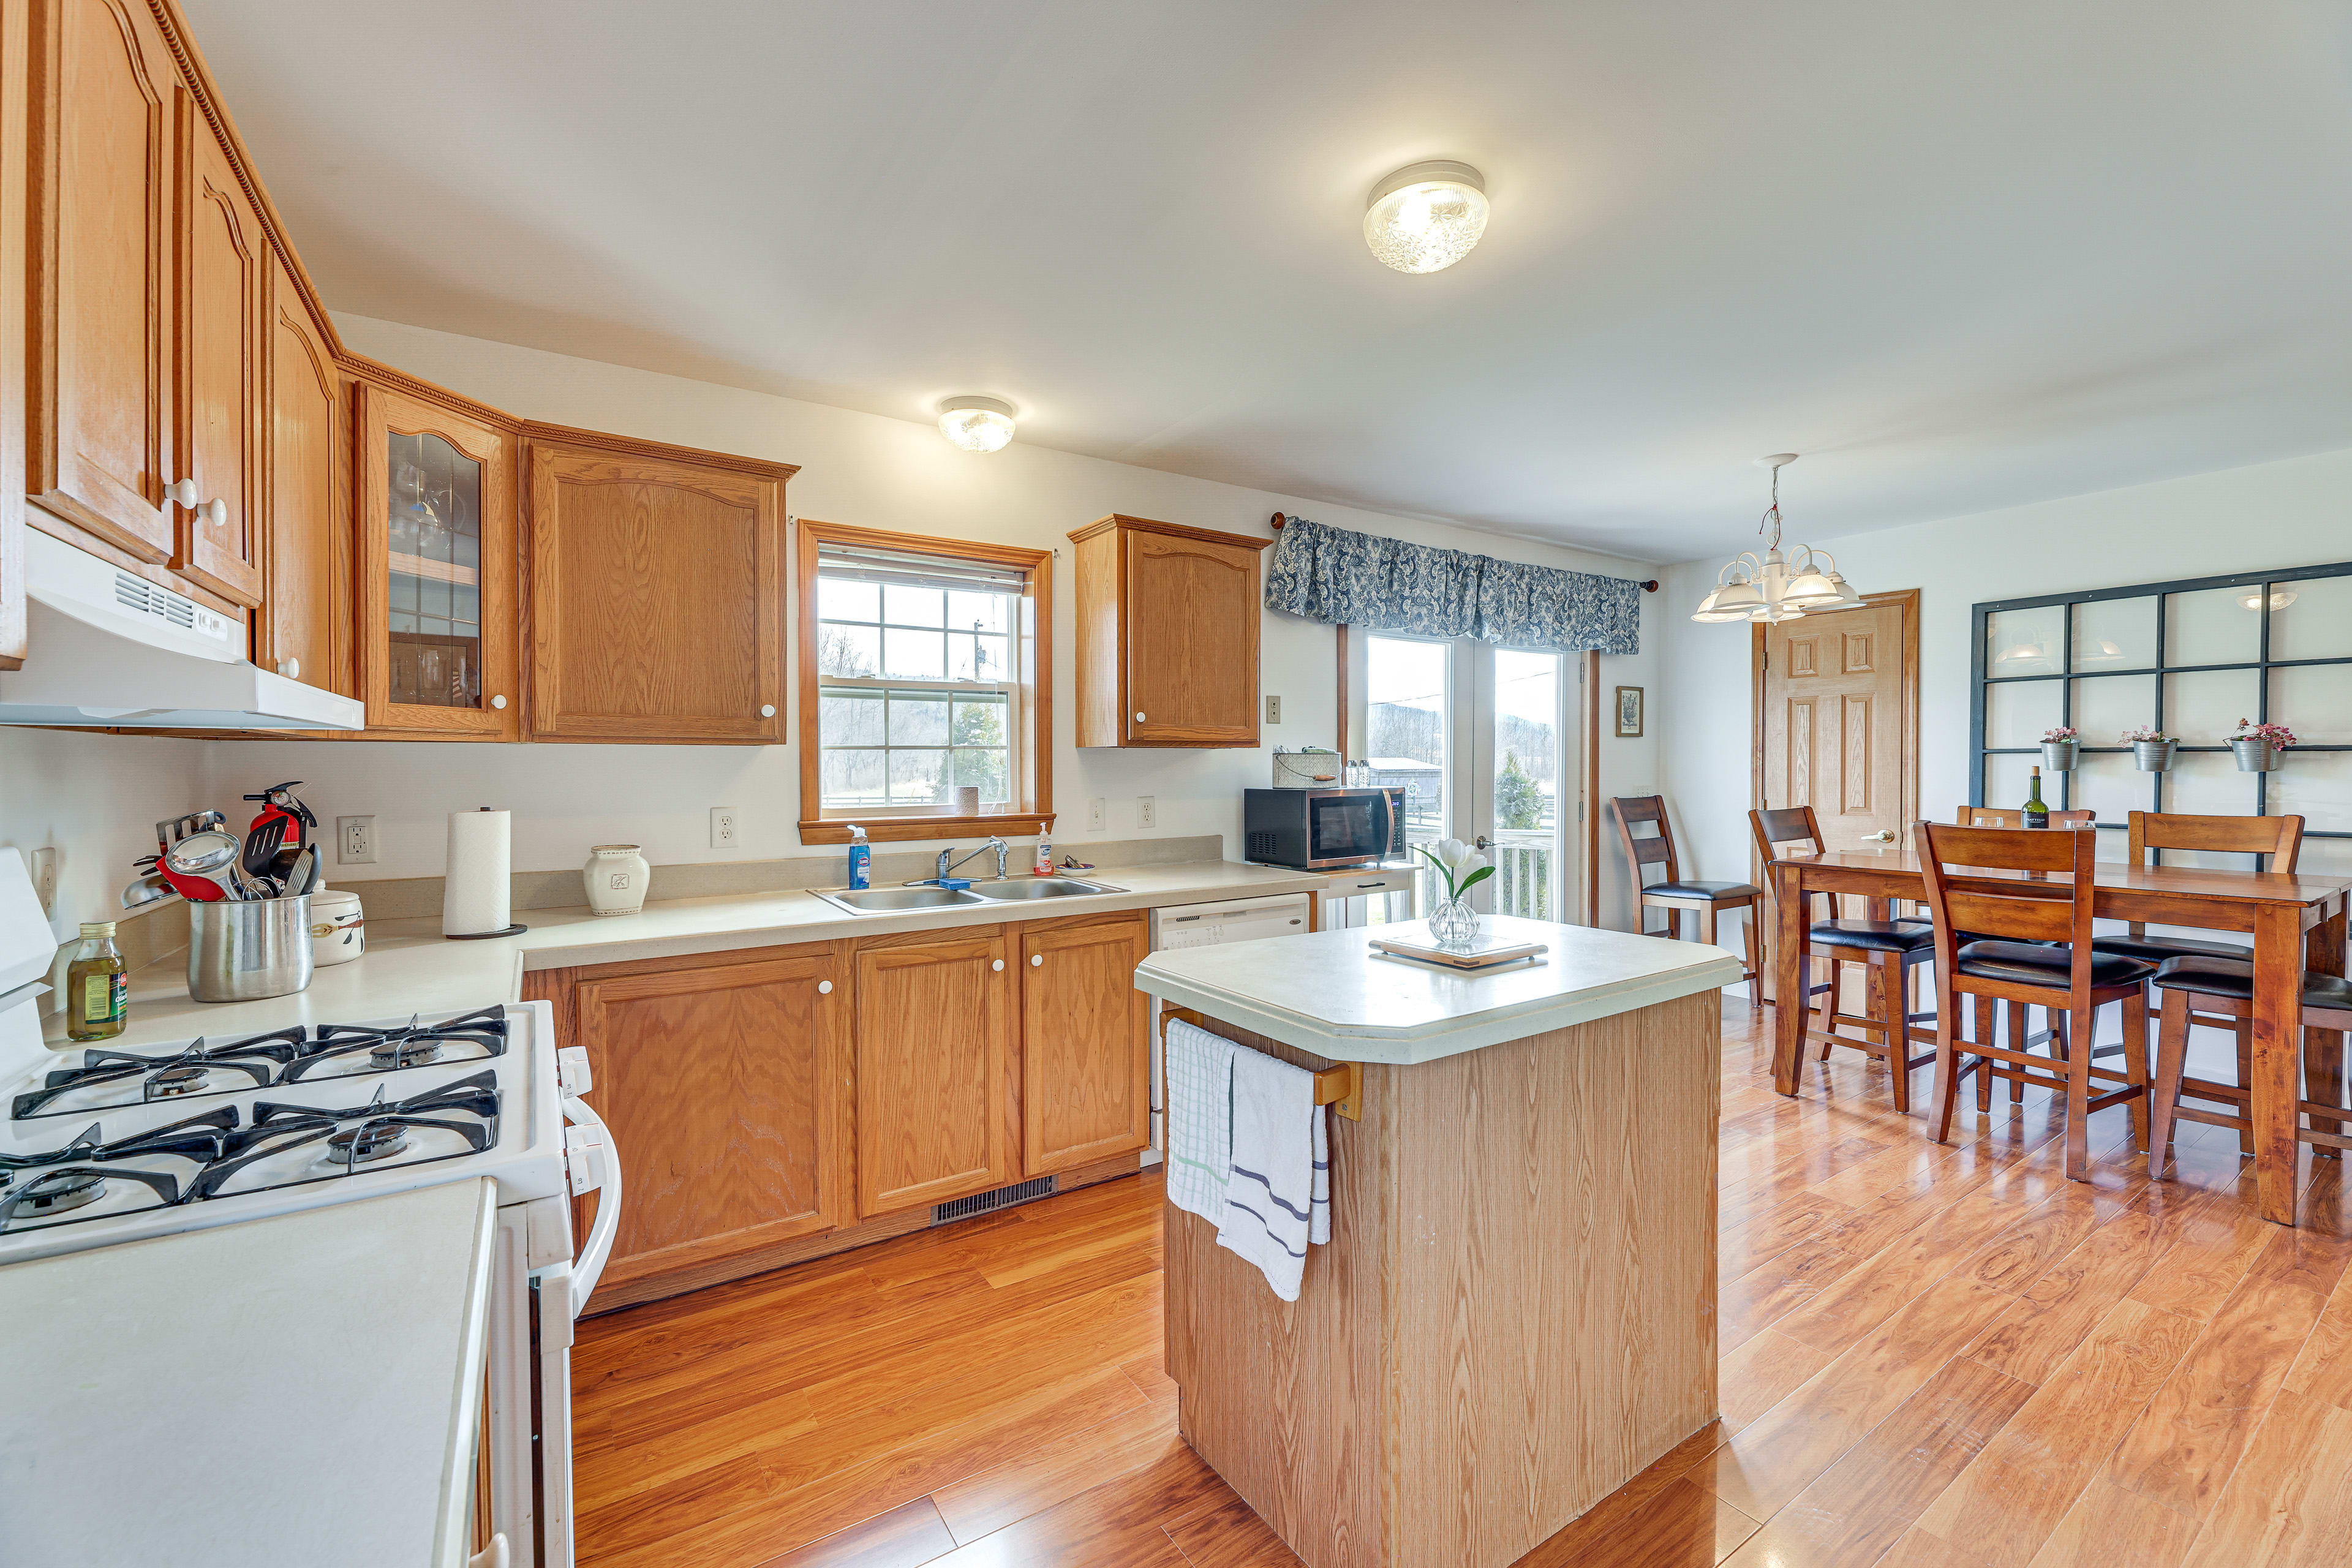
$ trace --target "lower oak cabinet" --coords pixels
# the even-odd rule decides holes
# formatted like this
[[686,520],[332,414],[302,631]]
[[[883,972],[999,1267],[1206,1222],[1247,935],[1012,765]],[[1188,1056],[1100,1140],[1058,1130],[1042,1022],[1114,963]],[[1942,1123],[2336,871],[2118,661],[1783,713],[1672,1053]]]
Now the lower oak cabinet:
[[662,1274],[726,1274],[709,1266],[851,1222],[851,1018],[843,942],[772,950],[756,961],[609,975],[585,970],[572,992],[577,1042],[588,1047],[594,1083],[593,1103],[610,1128],[627,1180],[623,1214],[601,1290]]
[[525,993],[553,1002],[561,1038],[587,1047],[595,1084],[591,1100],[610,1127],[626,1177],[625,1213],[593,1310],[603,1310],[772,1268],[928,1225],[933,1205],[1048,1173],[1083,1184],[1131,1170],[1150,1134],[1149,999],[1133,989],[1133,971],[1148,952],[1148,917],[1137,911],[937,930],[688,958],[530,973]]
[[985,926],[860,941],[856,954],[857,1181],[858,1210],[866,1216],[941,1202],[1004,1184],[1014,1179],[1010,1064],[1014,978],[1008,971],[1009,942],[1004,926]]

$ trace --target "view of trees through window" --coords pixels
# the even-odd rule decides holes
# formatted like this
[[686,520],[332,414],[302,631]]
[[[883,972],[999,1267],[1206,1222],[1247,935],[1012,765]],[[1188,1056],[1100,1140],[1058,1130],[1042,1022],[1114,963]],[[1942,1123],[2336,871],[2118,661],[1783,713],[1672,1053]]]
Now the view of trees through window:
[[822,792],[824,807],[935,807],[951,804],[957,786],[977,785],[983,807],[1006,805],[1013,796],[1018,689],[1012,659],[1018,595],[885,584],[824,574],[818,583]]

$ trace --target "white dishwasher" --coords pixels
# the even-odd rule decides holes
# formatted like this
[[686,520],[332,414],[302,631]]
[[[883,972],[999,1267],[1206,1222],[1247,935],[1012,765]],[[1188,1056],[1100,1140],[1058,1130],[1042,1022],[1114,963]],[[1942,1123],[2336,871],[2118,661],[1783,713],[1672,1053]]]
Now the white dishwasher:
[[[1310,894],[1297,893],[1154,909],[1150,920],[1150,942],[1153,952],[1195,948],[1307,932],[1310,929]],[[1151,1027],[1152,1150],[1146,1163],[1157,1163],[1164,1144],[1163,1068],[1159,1011],[1161,1005],[1155,1000]]]

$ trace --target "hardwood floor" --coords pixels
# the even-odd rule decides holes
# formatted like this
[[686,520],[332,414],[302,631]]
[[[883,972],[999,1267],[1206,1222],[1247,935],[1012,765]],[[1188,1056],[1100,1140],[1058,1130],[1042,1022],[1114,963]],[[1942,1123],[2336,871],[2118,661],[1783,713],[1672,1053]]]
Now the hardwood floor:
[[[2306,1226],[2293,1231],[2261,1222],[2231,1132],[2184,1125],[2174,1181],[2148,1183],[2121,1106],[2093,1117],[2094,1183],[2063,1179],[2062,1123],[2042,1094],[1961,1119],[1948,1148],[1889,1109],[1885,1068],[1843,1050],[1789,1100],[1770,1090],[1769,1032],[1740,1001],[1726,1000],[1721,1153],[1721,1417],[1523,1561],[1523,1568],[2076,1568],[2339,1564],[2352,1558],[2352,1223],[2340,1163],[2304,1157]],[[584,1322],[575,1354],[580,1562],[588,1568],[1267,1568],[1297,1561],[1175,1434],[1174,1388],[1160,1372],[1160,1184],[1147,1175]]]

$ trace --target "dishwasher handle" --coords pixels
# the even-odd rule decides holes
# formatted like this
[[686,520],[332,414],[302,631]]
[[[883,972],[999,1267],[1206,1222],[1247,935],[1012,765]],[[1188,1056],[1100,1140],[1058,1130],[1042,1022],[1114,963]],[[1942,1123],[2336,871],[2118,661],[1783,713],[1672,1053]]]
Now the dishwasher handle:
[[620,1162],[608,1128],[584,1100],[566,1096],[562,1102],[566,1126],[566,1159],[572,1195],[599,1193],[596,1214],[570,1276],[571,1316],[576,1320],[585,1306],[610,1256],[622,1209],[624,1191]]

